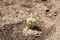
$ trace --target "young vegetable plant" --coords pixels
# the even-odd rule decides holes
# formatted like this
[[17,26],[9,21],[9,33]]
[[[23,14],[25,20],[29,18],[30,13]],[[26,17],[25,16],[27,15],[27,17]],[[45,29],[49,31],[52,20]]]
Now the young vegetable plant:
[[33,16],[31,12],[30,18],[29,16],[26,20],[26,21],[29,26],[27,27],[29,28],[33,28],[36,23],[37,23],[37,19],[32,17]]
[[29,28],[32,28],[35,24],[36,22],[37,24],[37,19],[32,17],[28,17],[26,20],[27,24],[28,22]]

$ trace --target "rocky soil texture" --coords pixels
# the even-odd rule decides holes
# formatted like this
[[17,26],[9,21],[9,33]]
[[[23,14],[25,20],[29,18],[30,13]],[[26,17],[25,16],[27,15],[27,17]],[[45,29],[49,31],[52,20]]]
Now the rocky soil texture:
[[[0,0],[0,40],[60,40],[60,0]],[[31,12],[33,16],[34,17],[38,19],[38,26],[41,30],[42,33],[38,36],[32,35],[27,36],[23,35],[23,29],[27,26],[26,23],[26,18],[30,16]],[[35,33],[34,31],[33,35]]]

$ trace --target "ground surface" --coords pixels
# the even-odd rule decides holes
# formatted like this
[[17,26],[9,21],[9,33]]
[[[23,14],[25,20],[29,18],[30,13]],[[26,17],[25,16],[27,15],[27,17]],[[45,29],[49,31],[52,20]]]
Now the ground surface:
[[[60,0],[0,0],[0,40],[60,40]],[[43,31],[44,32],[40,35],[42,36],[35,37],[37,36],[29,36],[25,37],[22,32],[22,30],[27,26],[25,20],[25,19],[30,16],[30,12],[31,13],[34,15],[32,16],[38,19],[39,26],[41,26]]]

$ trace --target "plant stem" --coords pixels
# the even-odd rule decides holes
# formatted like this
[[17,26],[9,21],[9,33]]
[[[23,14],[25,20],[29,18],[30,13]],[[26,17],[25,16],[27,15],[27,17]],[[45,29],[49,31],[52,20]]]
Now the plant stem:
[[32,18],[32,14],[31,12],[31,16]]

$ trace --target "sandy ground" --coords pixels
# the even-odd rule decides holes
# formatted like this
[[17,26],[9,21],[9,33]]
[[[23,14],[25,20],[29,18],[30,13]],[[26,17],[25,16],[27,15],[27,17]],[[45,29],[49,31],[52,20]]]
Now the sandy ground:
[[[0,40],[60,40],[60,0],[0,0]],[[41,26],[42,26],[44,32],[43,33],[41,37],[29,36],[25,37],[24,35],[23,37],[22,30],[22,29],[26,27],[25,19],[30,16],[32,15],[30,15],[32,12],[33,16],[33,17],[37,18],[39,23],[41,23],[41,25],[39,24]],[[48,31],[45,31],[46,30]]]

